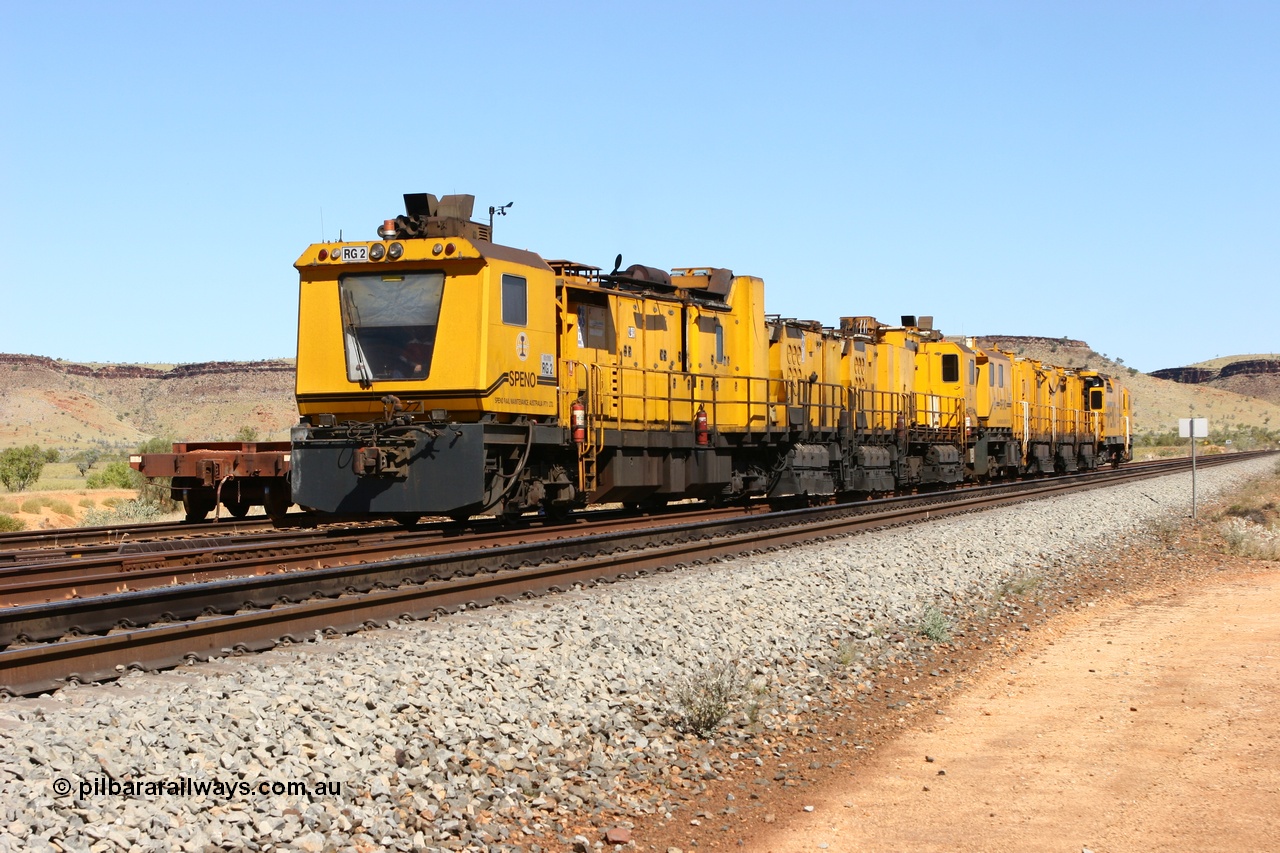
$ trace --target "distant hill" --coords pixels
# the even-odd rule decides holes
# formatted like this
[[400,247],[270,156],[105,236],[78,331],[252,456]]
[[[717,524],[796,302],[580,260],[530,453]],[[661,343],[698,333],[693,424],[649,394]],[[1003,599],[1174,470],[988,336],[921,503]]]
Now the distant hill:
[[0,354],[0,448],[33,443],[68,451],[98,447],[128,449],[153,436],[167,435],[195,440],[229,439],[245,426],[256,429],[262,439],[286,440],[290,426],[296,421],[293,359],[252,362],[213,362],[165,367],[132,365],[86,365],[30,355]]
[[[1093,351],[1084,341],[1018,336],[985,336],[978,340],[1021,355],[1069,367],[1087,367],[1117,376],[1131,391],[1134,404],[1135,432],[1163,432],[1177,428],[1179,418],[1193,416],[1209,418],[1211,429],[1254,426],[1272,430],[1280,429],[1280,399],[1271,394],[1272,387],[1266,382],[1251,384],[1254,380],[1237,381],[1229,386],[1225,383],[1186,383],[1152,374],[1145,374],[1123,365],[1123,359],[1113,359]],[[1270,356],[1236,356],[1233,361],[1267,360]],[[1220,372],[1224,365],[1192,365]]]
[[[131,449],[150,437],[167,435],[190,440],[226,440],[246,426],[257,430],[262,440],[286,440],[296,417],[293,359],[280,359],[252,362],[212,362],[178,365],[127,365],[71,363],[40,356],[0,354],[0,448],[34,443],[70,452],[91,448]],[[979,340],[1022,355],[1072,367],[1090,367],[1119,376],[1132,391],[1135,404],[1135,432],[1163,432],[1177,427],[1177,419],[1192,414],[1209,417],[1212,427],[1255,426],[1280,430],[1280,374],[1246,364],[1253,361],[1276,362],[1272,356],[1238,356],[1187,367],[1204,371],[1205,381],[1189,383],[1146,375],[1095,352],[1082,340],[990,335]]]
[[1203,385],[1280,404],[1280,356],[1269,354],[1265,355],[1240,355],[1225,357],[1182,367],[1169,368],[1153,371],[1152,376],[1185,384]]

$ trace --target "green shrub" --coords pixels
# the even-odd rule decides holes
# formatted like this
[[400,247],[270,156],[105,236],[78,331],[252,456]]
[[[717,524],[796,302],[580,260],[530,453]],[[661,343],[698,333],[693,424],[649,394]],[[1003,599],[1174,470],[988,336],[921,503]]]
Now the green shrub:
[[91,489],[137,489],[141,487],[143,479],[139,473],[130,468],[126,462],[120,461],[113,461],[106,466],[102,470],[89,475],[86,480],[87,487]]
[[935,642],[947,642],[950,638],[950,625],[945,615],[937,608],[930,605],[924,612],[918,631],[921,635]]
[[19,511],[19,504],[14,500],[7,498],[0,498],[0,512],[7,513],[14,513]]
[[85,497],[78,502],[81,507],[92,509],[95,508],[96,505],[93,499]]
[[25,526],[24,522],[8,514],[0,513],[0,532],[14,532],[24,530]]
[[39,514],[43,508],[41,501],[37,498],[29,498],[31,499],[24,500],[21,505],[21,511],[30,514]]
[[52,510],[56,513],[69,516],[74,515],[74,510],[70,503],[64,500],[53,500],[49,505]]

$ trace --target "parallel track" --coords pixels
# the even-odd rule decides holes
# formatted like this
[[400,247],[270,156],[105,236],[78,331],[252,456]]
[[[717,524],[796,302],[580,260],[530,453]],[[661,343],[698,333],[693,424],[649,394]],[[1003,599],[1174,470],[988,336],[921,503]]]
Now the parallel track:
[[[28,646],[14,645],[0,653],[0,689],[17,695],[41,692],[71,681],[107,680],[130,668],[152,669],[304,639],[317,632],[342,633],[396,619],[423,618],[457,609],[619,578],[829,538],[871,528],[897,525],[1163,474],[1189,466],[1189,460],[1175,460],[1161,465],[869,502],[746,515],[721,515],[673,523],[621,524],[622,529],[565,538],[566,529],[509,531],[506,542],[466,540],[462,547],[356,564],[183,584],[114,595],[0,609],[0,643],[73,637],[62,641]],[[1247,454],[1202,459],[1203,466],[1242,461]],[[101,636],[75,637],[78,633],[107,631],[122,624],[128,627]],[[176,624],[155,624],[159,618],[195,620]]]

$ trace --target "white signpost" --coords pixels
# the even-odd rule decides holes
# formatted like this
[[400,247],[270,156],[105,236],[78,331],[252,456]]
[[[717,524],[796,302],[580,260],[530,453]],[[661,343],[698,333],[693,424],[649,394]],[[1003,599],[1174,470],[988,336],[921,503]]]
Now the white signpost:
[[1197,520],[1196,487],[1196,439],[1207,438],[1208,434],[1207,418],[1179,418],[1179,437],[1191,438],[1192,482],[1192,512],[1193,520]]

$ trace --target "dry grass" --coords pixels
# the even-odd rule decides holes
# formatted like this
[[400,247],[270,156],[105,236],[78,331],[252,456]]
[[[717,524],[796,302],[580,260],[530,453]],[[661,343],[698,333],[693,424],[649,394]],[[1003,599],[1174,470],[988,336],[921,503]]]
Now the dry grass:
[[705,738],[710,737],[728,716],[734,703],[741,698],[744,688],[742,675],[734,665],[727,663],[716,663],[705,667],[694,673],[672,691],[674,725],[678,730]]
[[1280,465],[1272,474],[1249,481],[1237,490],[1214,517],[1222,542],[1222,550],[1235,556],[1272,561],[1280,560]]

